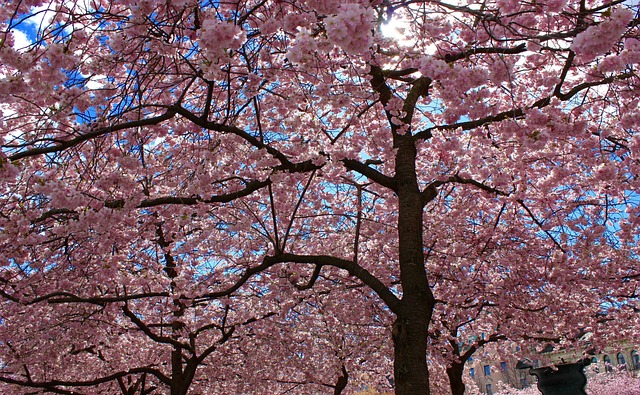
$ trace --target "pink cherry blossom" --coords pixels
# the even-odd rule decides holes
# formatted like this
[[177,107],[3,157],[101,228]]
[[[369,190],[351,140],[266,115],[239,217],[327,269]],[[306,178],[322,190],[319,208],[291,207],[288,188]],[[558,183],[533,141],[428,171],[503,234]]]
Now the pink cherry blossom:
[[617,7],[610,12],[610,17],[597,24],[591,26],[576,36],[571,45],[572,50],[587,60],[592,60],[597,56],[605,53],[611,49],[615,43],[617,43],[629,23],[633,17],[633,13],[629,10],[623,7]]
[[[531,357],[548,346],[585,351],[639,338],[640,157],[639,38],[638,2],[550,1],[398,1],[248,0],[243,2],[23,0],[0,8],[0,393],[172,394],[358,393],[361,389],[403,395],[469,392],[468,362],[490,355]],[[385,23],[402,33],[395,36],[382,34]]]
[[374,14],[372,9],[355,3],[344,3],[339,5],[337,10],[337,14],[327,17],[324,22],[326,27],[329,40],[350,54],[360,54],[369,50],[373,42],[372,32],[374,28],[373,22]]

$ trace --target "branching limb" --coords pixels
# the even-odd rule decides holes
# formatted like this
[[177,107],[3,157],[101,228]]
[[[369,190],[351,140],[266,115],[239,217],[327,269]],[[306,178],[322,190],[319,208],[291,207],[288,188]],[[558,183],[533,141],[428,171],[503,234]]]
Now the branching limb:
[[313,273],[310,280],[305,284],[301,285],[297,284],[293,284],[297,289],[302,291],[303,290],[311,289],[315,284],[315,283],[319,277],[320,274],[322,269],[322,265],[316,265]]
[[462,177],[456,174],[457,175],[452,176],[445,180],[440,180],[431,182],[424,190],[422,193],[424,202],[430,202],[437,194],[437,188],[443,185],[452,183],[459,184],[464,184],[471,185],[490,194],[498,196],[509,196],[509,193],[500,190],[473,179],[467,178]]
[[633,73],[627,73],[619,75],[612,76],[596,81],[585,82],[575,86],[566,93],[562,93],[558,90],[549,96],[539,99],[529,106],[517,108],[505,111],[489,116],[473,120],[444,125],[435,126],[424,130],[414,135],[415,140],[427,140],[432,137],[433,131],[438,130],[454,130],[456,129],[469,130],[489,124],[511,119],[518,119],[523,118],[526,114],[526,110],[536,108],[542,108],[548,106],[551,102],[552,97],[556,97],[562,101],[568,101],[581,92],[590,88],[610,84],[615,81],[628,79],[634,77]]
[[20,380],[10,377],[0,376],[0,382],[26,387],[45,389],[47,391],[61,394],[78,395],[78,391],[69,391],[57,387],[90,387],[116,380],[119,378],[127,376],[132,374],[147,373],[151,374],[156,377],[165,384],[170,384],[169,378],[158,370],[150,367],[139,367],[120,372],[86,381],[66,381],[62,380],[34,381],[29,377],[25,380]]
[[265,258],[265,262],[270,262],[271,264],[288,262],[293,263],[302,263],[331,266],[346,270],[372,289],[387,305],[393,312],[399,312],[400,300],[388,287],[372,274],[361,266],[352,261],[331,256],[319,255],[308,255],[282,254],[275,256]]
[[259,149],[263,149],[268,153],[278,160],[282,164],[275,170],[285,170],[291,172],[307,172],[315,169],[319,169],[322,166],[314,164],[312,160],[296,163],[291,162],[287,156],[275,148],[265,143],[259,139],[253,136],[244,130],[235,126],[213,122],[205,120],[183,107],[178,107],[176,110],[177,113],[193,123],[206,129],[223,133],[228,133],[236,135],[241,138],[254,147]]
[[522,53],[526,51],[526,44],[523,43],[515,47],[503,48],[490,47],[484,48],[473,48],[469,50],[456,53],[450,53],[445,55],[444,60],[447,62],[454,62],[458,60],[465,59],[473,55],[480,54],[517,54]]
[[64,141],[52,146],[30,149],[11,155],[7,158],[11,161],[19,160],[24,158],[38,156],[43,154],[60,152],[72,147],[76,146],[84,142],[109,134],[122,130],[154,125],[161,123],[174,117],[176,113],[175,109],[169,108],[161,115],[155,117],[127,122],[111,126],[98,128],[90,132],[81,135],[72,139]]
[[[238,191],[226,194],[212,196],[208,198],[204,198],[199,196],[188,197],[170,196],[161,197],[142,200],[135,208],[146,208],[164,205],[196,205],[200,203],[227,203],[239,198],[247,196],[256,191],[271,184],[270,180],[260,181],[252,180],[247,182],[245,187]],[[124,207],[125,201],[121,199],[105,202],[105,207],[110,208],[119,208]]]
[[345,159],[341,162],[343,162],[344,166],[349,170],[355,171],[375,182],[380,185],[390,189],[394,191],[397,189],[397,183],[395,179],[391,177],[387,176],[380,172],[363,163],[356,160],[350,159]]
[[184,349],[192,352],[195,351],[191,349],[190,345],[183,343],[169,337],[158,335],[151,330],[139,317],[130,310],[126,304],[122,308],[123,313],[146,335],[151,339],[156,342],[165,344],[169,344],[179,349]]
[[71,303],[88,303],[103,306],[108,303],[123,302],[140,299],[159,297],[169,297],[169,292],[150,292],[146,293],[117,296],[105,296],[85,297],[81,297],[71,293],[62,291],[64,292],[56,292],[41,296],[30,301],[26,304],[33,304],[45,301],[52,304]]
[[[187,206],[202,203],[210,204],[213,203],[227,203],[232,201],[249,195],[271,184],[270,180],[261,181],[253,180],[245,182],[245,187],[235,192],[218,195],[214,195],[207,198],[199,196],[182,197],[180,196],[167,196],[145,199],[136,205],[135,208],[147,208],[168,205],[183,205]],[[31,222],[34,224],[41,222],[61,214],[77,217],[79,213],[71,209],[50,209]],[[118,209],[123,208],[127,202],[123,199],[104,201],[105,208]]]
[[[284,251],[287,242],[297,213],[303,201],[307,191],[308,191],[317,171],[313,170],[306,183],[302,192],[299,197],[289,220],[287,228],[283,237],[281,245],[279,245],[280,249],[279,251]],[[274,218],[274,227],[276,223],[275,212],[275,207],[273,208]]]
[[526,211],[529,216],[538,227],[548,236],[560,251],[566,253],[565,249],[562,246],[550,232],[545,228],[540,220],[536,218],[536,217],[526,204],[525,204],[523,200],[519,199],[517,201],[522,208]]
[[235,292],[248,281],[251,277],[268,269],[279,263],[299,263],[331,266],[346,270],[372,289],[387,305],[394,312],[399,311],[400,305],[400,299],[383,283],[375,276],[355,262],[331,256],[317,255],[308,255],[281,254],[274,256],[266,256],[260,265],[246,269],[242,276],[231,286],[223,290],[207,293],[195,298],[193,302],[197,302],[228,296]]

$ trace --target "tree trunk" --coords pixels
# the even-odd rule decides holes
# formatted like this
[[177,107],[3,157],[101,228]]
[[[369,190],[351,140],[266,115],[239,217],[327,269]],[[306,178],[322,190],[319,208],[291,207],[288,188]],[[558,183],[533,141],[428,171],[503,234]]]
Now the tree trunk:
[[393,329],[394,351],[394,371],[396,390],[396,395],[422,395],[429,394],[429,374],[426,361],[427,341],[427,333],[425,329],[428,326],[419,318],[407,319],[398,318],[394,324]]
[[348,383],[348,378],[349,376],[347,371],[344,365],[343,365],[341,371],[342,369],[342,375],[338,377],[338,378],[334,387],[334,395],[341,395],[343,391],[346,387]]
[[396,157],[396,169],[397,192],[399,201],[398,222],[400,278],[402,286],[402,301],[392,332],[394,344],[394,372],[397,395],[429,394],[429,376],[427,362],[427,346],[428,328],[435,302],[428,283],[425,265],[423,247],[423,210],[425,202],[418,185],[415,171],[416,147],[410,136],[396,136],[395,144],[398,149]]
[[447,375],[449,379],[450,387],[452,395],[464,395],[465,391],[465,385],[463,381],[464,364],[460,363],[454,363],[446,369]]
[[182,395],[184,384],[183,380],[182,363],[182,357],[180,349],[174,349],[171,353],[171,366],[172,370],[171,379],[171,390],[170,395]]

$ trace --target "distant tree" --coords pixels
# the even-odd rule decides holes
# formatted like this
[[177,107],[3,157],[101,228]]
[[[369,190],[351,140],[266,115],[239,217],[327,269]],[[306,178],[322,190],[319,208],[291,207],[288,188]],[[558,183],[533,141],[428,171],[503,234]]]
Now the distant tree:
[[[463,395],[467,389],[464,380],[465,367],[470,359],[478,358],[494,365],[502,361],[527,357],[538,358],[538,352],[549,346],[560,347],[572,346],[583,351],[594,346],[585,342],[585,322],[591,322],[591,331],[606,329],[612,323],[603,317],[602,296],[597,293],[576,295],[579,291],[565,285],[569,283],[582,283],[585,273],[566,271],[562,277],[542,275],[538,269],[518,264],[525,257],[531,257],[544,250],[544,246],[531,240],[527,243],[509,233],[491,232],[491,228],[500,226],[494,218],[475,220],[469,227],[467,223],[477,210],[477,202],[460,197],[456,206],[449,204],[450,214],[460,222],[449,221],[446,225],[436,220],[427,226],[432,232],[432,242],[427,241],[432,288],[437,301],[430,329],[429,355],[445,366],[451,395]],[[541,257],[539,262],[557,268],[552,257]],[[633,325],[631,321],[620,323],[624,326]],[[503,221],[508,213],[501,213]],[[572,313],[581,310],[581,315]]]
[[[385,381],[402,394],[429,394],[429,333],[450,343],[459,324],[481,312],[500,337],[520,339],[523,322],[563,338],[581,329],[598,336],[637,334],[638,310],[640,202],[639,10],[637,2],[584,0],[452,2],[386,1],[255,0],[228,1],[5,1],[0,8],[0,108],[2,112],[0,160],[0,343],[3,348],[0,375],[6,393],[39,390],[63,394],[97,392],[194,394],[257,391],[267,381],[280,390],[327,387],[337,393],[371,375],[382,390]],[[605,321],[628,323],[624,327],[601,325]],[[393,361],[393,374],[383,375],[388,361]],[[259,369],[257,361],[286,378]],[[311,366],[322,371],[315,376],[303,373]],[[393,353],[384,348],[384,336],[392,342]]]

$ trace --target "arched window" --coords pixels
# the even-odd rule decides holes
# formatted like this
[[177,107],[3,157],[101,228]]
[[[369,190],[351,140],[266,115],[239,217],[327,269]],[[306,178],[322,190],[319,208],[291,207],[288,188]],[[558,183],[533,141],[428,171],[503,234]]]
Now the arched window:
[[640,370],[640,355],[637,350],[633,350],[631,354],[632,362],[632,369],[635,370]]
[[592,369],[594,373],[599,373],[600,369],[599,371],[598,361],[596,357],[593,357],[591,360]]
[[609,356],[607,355],[606,354],[603,358],[603,362],[605,367],[605,371],[607,372],[611,372],[613,371],[612,366],[612,362]]
[[617,356],[617,362],[619,369],[626,369],[626,360],[623,354],[624,353],[618,353]]

